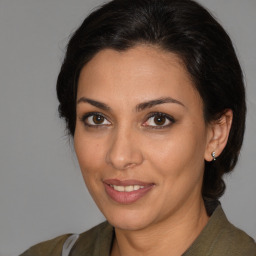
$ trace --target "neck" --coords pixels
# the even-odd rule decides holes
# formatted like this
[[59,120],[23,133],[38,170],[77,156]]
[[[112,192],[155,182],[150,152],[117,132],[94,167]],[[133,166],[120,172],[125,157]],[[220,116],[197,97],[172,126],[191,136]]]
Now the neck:
[[111,256],[145,255],[149,256],[154,255],[166,255],[179,256],[183,254],[198,236],[208,221],[208,218],[204,204],[202,199],[200,202],[192,204],[181,212],[174,215],[170,218],[160,221],[144,229],[132,231],[128,230],[115,229],[116,236],[114,242]]

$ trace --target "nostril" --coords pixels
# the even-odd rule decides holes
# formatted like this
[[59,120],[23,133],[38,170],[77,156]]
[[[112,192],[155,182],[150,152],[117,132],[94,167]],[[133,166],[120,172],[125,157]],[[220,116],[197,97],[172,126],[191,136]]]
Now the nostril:
[[129,163],[125,165],[124,168],[125,169],[127,169],[135,167],[137,164],[135,163]]
[[120,170],[124,170],[128,169],[133,168],[139,165],[143,162],[143,157],[141,153],[142,152],[134,152],[130,154],[124,155],[120,155],[120,153],[115,155],[113,152],[109,152],[106,156],[106,163],[110,165],[116,169]]

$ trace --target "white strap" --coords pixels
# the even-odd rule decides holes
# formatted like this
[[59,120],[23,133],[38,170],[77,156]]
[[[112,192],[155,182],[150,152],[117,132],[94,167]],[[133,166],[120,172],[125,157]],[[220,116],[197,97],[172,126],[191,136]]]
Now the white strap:
[[66,240],[63,246],[62,252],[62,256],[68,256],[72,248],[79,237],[79,235],[78,234],[74,234],[70,236],[66,239]]

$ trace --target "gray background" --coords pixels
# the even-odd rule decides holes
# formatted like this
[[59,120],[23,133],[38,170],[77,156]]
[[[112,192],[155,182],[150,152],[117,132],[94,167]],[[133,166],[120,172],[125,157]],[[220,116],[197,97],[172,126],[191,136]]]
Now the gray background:
[[[98,0],[0,0],[0,134],[0,256],[12,256],[17,255],[33,244],[69,232],[82,232],[104,219],[90,198],[83,182],[72,146],[64,132],[64,124],[58,119],[55,83],[64,51],[69,35],[92,9],[104,1]],[[233,40],[245,73],[247,84],[248,112],[247,127],[244,145],[240,161],[234,173],[226,178],[227,184],[227,190],[225,195],[222,199],[223,206],[230,220],[256,239],[256,187],[255,156],[256,140],[255,136],[256,126],[256,69],[256,53],[255,49],[256,41],[256,0],[200,0],[204,5],[209,8],[225,27]]]

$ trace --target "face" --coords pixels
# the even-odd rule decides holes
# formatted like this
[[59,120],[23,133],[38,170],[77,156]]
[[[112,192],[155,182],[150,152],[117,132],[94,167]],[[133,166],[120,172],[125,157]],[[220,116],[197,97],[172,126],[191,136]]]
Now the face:
[[138,46],[123,52],[119,52],[109,49],[100,51],[82,70],[78,81],[77,104],[77,117],[74,138],[75,149],[83,176],[89,191],[99,208],[111,224],[118,228],[130,230],[135,230],[144,228],[166,220],[179,218],[187,212],[192,207],[202,201],[201,191],[204,167],[204,157],[209,139],[209,129],[205,123],[203,116],[203,106],[202,101],[180,59],[176,55],[148,46]]

